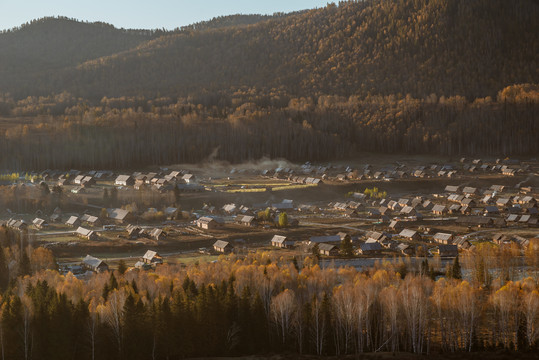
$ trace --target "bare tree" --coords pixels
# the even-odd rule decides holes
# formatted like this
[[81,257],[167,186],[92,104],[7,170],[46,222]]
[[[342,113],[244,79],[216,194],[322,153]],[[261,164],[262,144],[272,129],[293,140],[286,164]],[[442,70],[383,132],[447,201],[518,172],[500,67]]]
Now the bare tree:
[[312,320],[312,327],[311,332],[312,336],[312,340],[315,346],[315,350],[317,355],[322,355],[324,347],[324,342],[326,334],[326,325],[325,318],[322,312],[322,301],[315,295],[312,302],[311,310]]
[[532,347],[539,338],[539,292],[536,290],[534,290],[525,295],[523,301],[523,309],[524,315],[526,319],[526,334],[529,346]]
[[355,315],[355,304],[357,300],[354,295],[354,288],[349,285],[342,285],[336,289],[333,299],[333,303],[335,310],[335,316],[339,328],[342,332],[344,344],[344,354],[347,354],[352,344],[353,334],[356,320]]
[[286,343],[286,337],[290,330],[291,322],[293,314],[295,310],[295,296],[293,291],[288,288],[273,298],[271,304],[271,314],[281,336],[283,345]]
[[112,331],[114,335],[117,345],[119,353],[121,357],[122,351],[122,329],[123,309],[126,299],[126,293],[121,289],[119,290],[114,290],[109,296],[108,301],[104,305],[100,307],[100,317],[108,324]]

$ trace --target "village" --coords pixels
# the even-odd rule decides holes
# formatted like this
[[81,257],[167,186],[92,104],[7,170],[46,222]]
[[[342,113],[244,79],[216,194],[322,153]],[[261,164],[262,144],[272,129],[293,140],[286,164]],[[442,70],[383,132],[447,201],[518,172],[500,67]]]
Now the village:
[[398,257],[433,257],[451,259],[463,252],[473,251],[478,244],[485,242],[518,248],[523,254],[532,239],[539,237],[539,161],[463,159],[451,162],[422,164],[418,161],[392,161],[385,164],[317,165],[306,163],[302,165],[286,164],[271,168],[244,166],[157,169],[145,172],[80,171],[47,171],[1,175],[0,180],[13,197],[18,208],[5,207],[3,226],[21,232],[34,247],[43,247],[52,251],[61,270],[83,278],[117,267],[120,261],[134,270],[147,271],[165,262],[185,264],[201,261],[214,261],[229,254],[244,255],[258,250],[277,251],[290,260],[314,256],[322,260],[338,260],[342,263],[354,259],[390,259]]

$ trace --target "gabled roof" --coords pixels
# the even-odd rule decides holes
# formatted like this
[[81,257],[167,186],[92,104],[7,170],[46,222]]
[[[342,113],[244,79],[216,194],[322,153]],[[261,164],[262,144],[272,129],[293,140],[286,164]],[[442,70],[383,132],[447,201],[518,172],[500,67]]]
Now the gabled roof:
[[275,242],[281,244],[285,242],[286,238],[286,236],[278,235],[273,235],[273,239],[272,237],[271,242]]
[[492,213],[498,213],[499,211],[499,209],[495,206],[486,206],[485,208],[485,212]]
[[338,235],[330,235],[326,236],[314,236],[310,237],[309,241],[313,243],[333,242],[340,242],[341,240],[340,236]]
[[445,212],[447,210],[445,206],[443,205],[438,205],[440,204],[436,205],[432,208],[433,213],[434,212]]
[[102,260],[97,258],[90,255],[88,255],[83,259],[83,263],[90,267],[95,268],[97,268],[104,263]]
[[92,235],[95,232],[93,231],[82,227],[78,227],[76,231],[75,230],[76,234],[77,234],[88,237]]
[[129,213],[129,211],[127,210],[115,208],[116,209],[107,209],[108,214],[109,218],[113,219],[114,220],[124,220],[127,216]]
[[66,224],[71,225],[75,224],[80,219],[76,216],[71,216],[66,222]]
[[237,207],[236,206],[235,204],[227,204],[225,205],[224,205],[222,209],[227,212],[231,212],[235,211]]
[[322,251],[330,251],[338,247],[335,245],[323,243],[319,243],[319,249]]
[[210,217],[202,217],[198,219],[197,222],[205,224],[209,223],[213,221],[214,221],[216,220]]
[[371,242],[367,243],[368,242],[359,245],[362,251],[378,251],[382,250],[382,247],[380,243],[376,242]]
[[452,237],[454,235],[447,233],[443,233],[439,232],[434,235],[433,239],[437,241],[449,241]]
[[45,224],[47,222],[43,219],[39,218],[35,218],[33,221],[33,224],[37,226],[40,226]]
[[148,250],[147,251],[143,257],[143,259],[145,259],[151,261],[155,258],[161,258],[161,257],[156,251]]
[[411,246],[410,245],[402,243],[400,243],[397,247],[398,250],[402,251],[407,249]]
[[217,240],[213,245],[213,246],[218,248],[223,249],[230,246],[231,248],[232,246],[229,242],[221,240]]
[[406,237],[410,238],[416,235],[417,233],[418,232],[410,229],[405,229],[400,232],[399,236]]
[[159,228],[155,228],[150,232],[150,236],[153,237],[157,238],[158,237],[162,234],[163,234],[163,230]]
[[115,181],[118,182],[124,182],[130,179],[132,177],[129,175],[119,175],[116,179]]
[[368,238],[371,238],[376,240],[377,241],[381,239],[385,236],[383,233],[374,231],[371,231],[366,234]]

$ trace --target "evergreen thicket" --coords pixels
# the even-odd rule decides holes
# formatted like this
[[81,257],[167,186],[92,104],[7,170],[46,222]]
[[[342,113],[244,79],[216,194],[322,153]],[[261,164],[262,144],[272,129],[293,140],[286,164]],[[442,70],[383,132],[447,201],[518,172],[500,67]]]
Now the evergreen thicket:
[[[409,273],[404,277],[389,263],[361,272],[348,268],[321,268],[308,257],[294,263],[270,253],[259,252],[244,258],[221,259],[217,262],[190,266],[162,265],[154,272],[132,271],[97,274],[87,281],[79,280],[70,274],[63,276],[55,271],[43,270],[12,282],[0,298],[0,340],[2,359],[180,359],[189,357],[233,356],[274,353],[309,354],[339,356],[383,351],[420,353],[461,352],[501,349],[536,352],[539,338],[539,295],[537,281],[531,278],[513,282],[498,278],[488,287],[476,280],[444,279],[434,280],[424,271],[409,262],[403,263]],[[476,256],[488,254],[480,251]]]

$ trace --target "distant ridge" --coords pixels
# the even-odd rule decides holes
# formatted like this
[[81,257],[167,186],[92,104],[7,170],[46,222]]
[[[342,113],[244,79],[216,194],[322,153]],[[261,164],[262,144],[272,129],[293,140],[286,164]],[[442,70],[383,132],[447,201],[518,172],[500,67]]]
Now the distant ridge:
[[538,82],[539,24],[539,4],[531,0],[476,0],[400,1],[373,0],[362,2],[352,1],[288,15],[263,16],[257,15],[220,17],[171,32],[120,30],[104,23],[80,23],[65,18],[36,20],[27,26],[0,35],[0,92],[8,92],[20,97],[68,91],[78,96],[99,98],[103,96],[141,95],[152,96],[157,94],[188,95],[192,93],[226,91],[245,86],[261,89],[284,88],[291,94],[300,95],[337,94],[342,95],[409,94],[413,96],[442,95],[461,95],[471,98],[493,95],[510,84]]

